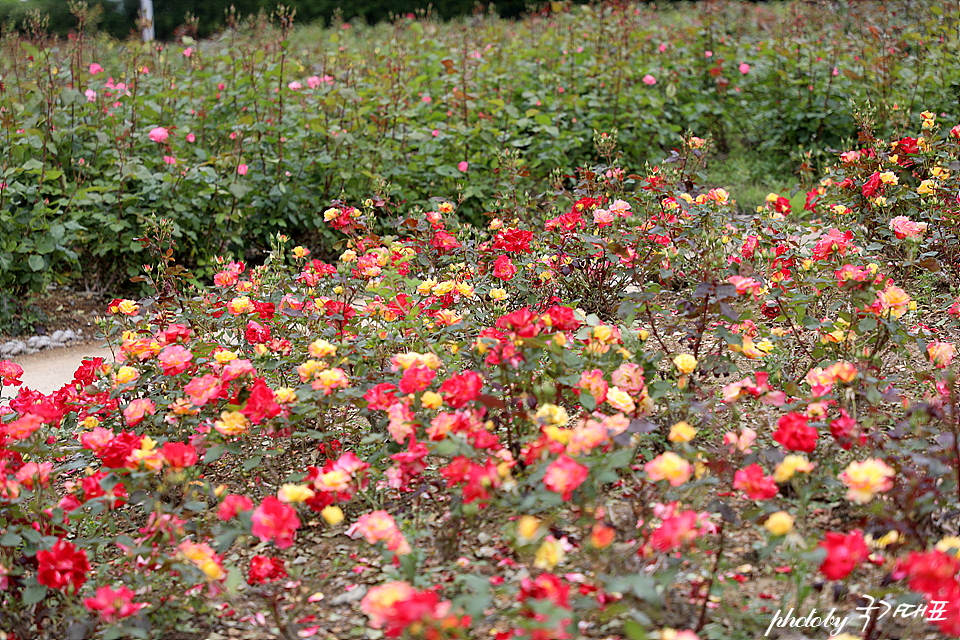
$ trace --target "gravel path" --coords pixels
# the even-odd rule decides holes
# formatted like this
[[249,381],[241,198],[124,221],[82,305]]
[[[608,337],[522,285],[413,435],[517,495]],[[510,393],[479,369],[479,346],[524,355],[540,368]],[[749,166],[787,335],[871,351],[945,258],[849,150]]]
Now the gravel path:
[[25,370],[21,379],[25,386],[47,394],[59,389],[73,379],[73,374],[85,358],[102,357],[106,361],[113,361],[113,356],[110,350],[104,346],[102,342],[91,342],[85,344],[54,349],[48,349],[31,354],[15,356],[9,359],[21,366]]

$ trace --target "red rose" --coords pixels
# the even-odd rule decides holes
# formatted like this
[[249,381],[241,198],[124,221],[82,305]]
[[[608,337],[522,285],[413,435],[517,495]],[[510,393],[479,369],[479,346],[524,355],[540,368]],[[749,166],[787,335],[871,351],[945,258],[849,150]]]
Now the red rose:
[[404,371],[403,375],[399,384],[399,388],[402,393],[406,394],[418,392],[427,388],[436,376],[436,373],[427,366],[412,366]]
[[363,398],[368,404],[369,410],[387,410],[390,406],[396,402],[396,393],[397,388],[395,385],[387,383],[381,383],[370,389],[364,394]]
[[789,214],[791,211],[791,207],[790,200],[785,197],[779,196],[772,204],[772,208],[778,213],[785,214]]
[[493,275],[501,280],[508,281],[516,275],[517,269],[509,257],[505,255],[502,255],[495,261],[494,266]]
[[773,435],[773,439],[782,445],[788,451],[801,451],[812,454],[816,446],[818,434],[817,429],[807,425],[808,419],[800,413],[792,412],[778,419],[778,429]]
[[269,320],[273,318],[275,314],[275,304],[271,302],[258,302],[254,301],[253,304],[259,317],[264,320]]
[[444,230],[436,231],[436,233],[430,245],[437,249],[439,253],[443,254],[453,250],[461,246],[460,242],[448,232]]
[[196,449],[190,444],[175,442],[168,442],[163,445],[162,450],[162,454],[168,466],[175,470],[181,470],[194,465],[198,460]]
[[265,382],[262,378],[256,378],[250,392],[246,406],[240,411],[254,424],[259,424],[265,418],[269,419],[277,416],[280,412],[280,406],[275,400],[275,396],[273,391]]
[[897,154],[915,154],[919,152],[919,146],[916,138],[906,137],[898,141],[896,148]]
[[513,229],[509,229],[501,232],[497,237],[492,248],[497,251],[531,253],[530,243],[533,238],[533,233],[527,230]]
[[[856,420],[849,416],[845,409],[840,409],[841,417],[829,423],[829,428],[831,433],[843,449],[849,450],[857,440],[858,428]],[[866,434],[859,434],[859,444],[862,445],[866,443]]]
[[251,558],[247,582],[252,585],[261,584],[288,577],[283,560],[279,558],[272,558],[260,555],[256,555]]
[[541,573],[536,579],[526,578],[522,580],[520,588],[519,601],[524,602],[530,599],[548,601],[556,607],[570,609],[569,594],[571,586],[563,583],[559,577],[550,573]]
[[451,377],[442,384],[440,390],[447,404],[456,409],[460,408],[470,401],[476,398],[483,384],[483,380],[481,376],[475,372],[471,371],[465,371],[458,375]]
[[929,552],[911,552],[906,559],[899,562],[895,573],[905,572],[909,588],[914,591],[929,595],[935,594],[948,589],[956,582],[956,575],[960,569],[960,562],[954,557],[939,551],[931,551]]
[[835,580],[843,579],[851,573],[855,567],[868,557],[870,552],[863,538],[861,531],[855,530],[848,535],[832,532],[827,532],[824,540],[818,545],[827,551],[827,557],[820,566],[820,570],[828,579]]
[[72,585],[75,593],[86,582],[86,573],[91,569],[85,551],[60,538],[50,550],[37,551],[38,571],[37,579],[39,583],[54,589],[62,590],[68,585]]
[[880,187],[881,181],[879,172],[875,172],[866,182],[862,188],[862,192],[865,197],[870,197],[874,196]]
[[765,476],[763,469],[760,465],[755,463],[743,469],[739,470],[735,473],[734,488],[745,491],[750,498],[754,500],[765,500],[774,497],[778,492],[778,488],[772,476]]
[[252,526],[251,533],[262,541],[266,542],[273,539],[278,548],[283,549],[292,546],[296,531],[301,523],[296,513],[295,509],[279,501],[276,497],[267,496],[252,515]]
[[518,310],[500,317],[496,322],[496,327],[501,329],[514,331],[521,338],[533,337],[539,334],[542,327],[538,316],[525,307]]
[[351,306],[343,302],[335,300],[329,300],[324,303],[325,314],[330,317],[338,315],[342,316],[343,320],[349,322],[356,314],[356,310]]
[[96,380],[98,372],[104,363],[104,359],[99,357],[91,360],[84,359],[74,374],[73,382],[73,386],[80,384],[82,388],[90,385]]
[[109,442],[100,452],[99,456],[104,467],[118,469],[124,468],[128,457],[134,450],[139,448],[141,443],[141,437],[131,432],[122,432],[109,441]]
[[171,324],[167,329],[160,333],[160,339],[161,343],[166,345],[175,343],[181,340],[185,343],[190,341],[191,329],[185,325],[181,324]]
[[271,333],[270,328],[263,325],[255,321],[252,320],[248,322],[245,334],[247,341],[253,344],[258,344],[268,342],[271,337]]
[[242,511],[248,511],[253,509],[253,504],[250,498],[235,494],[229,494],[223,500],[218,509],[218,518],[223,521],[228,521]]
[[571,331],[579,329],[581,322],[575,318],[574,309],[565,306],[555,305],[546,311],[543,318],[544,322],[556,331]]

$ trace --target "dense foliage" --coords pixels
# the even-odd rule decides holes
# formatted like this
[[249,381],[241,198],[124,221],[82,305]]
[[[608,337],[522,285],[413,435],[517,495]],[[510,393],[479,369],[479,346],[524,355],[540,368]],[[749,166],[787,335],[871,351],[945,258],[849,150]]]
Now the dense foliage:
[[[960,125],[925,110],[912,122],[911,136],[877,138],[869,114],[860,114],[861,144],[843,153],[795,210],[787,196],[772,192],[754,220],[735,222],[733,197],[720,187],[700,192],[697,174],[710,141],[688,136],[666,167],[633,173],[608,133],[595,137],[604,164],[578,170],[569,208],[536,223],[505,207],[481,229],[456,223],[456,205],[443,201],[426,212],[377,197],[323,207],[322,221],[345,241],[339,257],[326,262],[280,233],[262,266],[220,259],[211,288],[193,287],[173,259],[174,222],[163,220],[145,241],[147,299],[115,299],[102,329],[117,349],[117,362],[85,361],[70,384],[47,396],[22,388],[0,408],[0,625],[15,637],[147,637],[230,622],[276,638],[321,637],[343,616],[328,609],[352,591],[368,623],[338,637],[754,639],[769,630],[773,608],[851,612],[868,596],[896,605],[897,615],[853,618],[841,638],[960,636],[960,539],[949,523],[960,502],[960,422],[954,336],[960,300],[922,299],[940,312],[936,327],[921,323],[912,290],[919,268],[935,271],[956,254],[960,213]],[[20,386],[17,364],[0,362],[4,389]],[[945,281],[956,291],[958,275],[946,268]],[[818,224],[797,222],[802,207]]]
[[[281,5],[296,11],[298,22],[329,24],[334,20],[349,21],[359,19],[374,23],[409,14],[422,14],[443,20],[486,11],[488,3],[479,3],[472,0],[367,0],[361,3],[333,0],[155,0],[154,5],[154,26],[156,38],[162,41],[174,40],[189,17],[197,19],[192,35],[203,37],[214,35],[227,25],[230,15],[252,16],[262,12],[271,13]],[[31,13],[49,16],[49,28],[52,33],[65,37],[76,27],[69,5],[69,0],[0,0],[0,28],[27,30]],[[125,38],[138,27],[141,5],[140,0],[87,0],[89,6],[99,10],[98,28],[115,38]],[[497,14],[503,17],[516,17],[529,8],[524,0],[502,0],[493,4]],[[529,3],[531,9],[536,9],[536,3]]]
[[187,35],[175,45],[112,41],[89,34],[90,13],[74,3],[79,25],[71,40],[48,39],[41,24],[29,24],[25,38],[8,34],[0,46],[0,222],[6,232],[0,242],[0,287],[10,293],[39,288],[52,278],[84,280],[90,287],[117,287],[137,272],[145,256],[140,242],[159,216],[172,220],[177,259],[200,277],[213,275],[212,257],[226,252],[254,264],[263,260],[278,229],[329,258],[336,239],[317,214],[332,199],[359,203],[371,195],[429,209],[431,197],[457,197],[459,219],[482,225],[486,214],[510,206],[522,217],[556,213],[570,204],[554,194],[573,188],[575,166],[598,160],[591,149],[594,131],[616,131],[625,159],[637,168],[677,147],[688,128],[712,135],[720,158],[773,173],[771,188],[787,192],[799,176],[805,188],[842,142],[856,136],[854,109],[873,109],[877,135],[899,133],[921,106],[955,120],[960,86],[956,6],[933,2],[859,2],[766,4],[704,2],[679,12],[645,4],[553,5],[554,10],[514,22],[487,15],[448,23],[406,18],[373,27],[295,28],[289,12],[247,23],[232,22],[218,39],[197,43]]

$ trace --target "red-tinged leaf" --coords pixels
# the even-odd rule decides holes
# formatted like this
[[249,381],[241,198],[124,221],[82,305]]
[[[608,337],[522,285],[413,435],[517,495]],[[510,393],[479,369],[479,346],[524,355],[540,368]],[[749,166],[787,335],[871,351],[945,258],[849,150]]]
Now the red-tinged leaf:
[[498,398],[488,395],[480,394],[475,398],[479,401],[484,405],[489,408],[503,409],[506,408],[506,404]]

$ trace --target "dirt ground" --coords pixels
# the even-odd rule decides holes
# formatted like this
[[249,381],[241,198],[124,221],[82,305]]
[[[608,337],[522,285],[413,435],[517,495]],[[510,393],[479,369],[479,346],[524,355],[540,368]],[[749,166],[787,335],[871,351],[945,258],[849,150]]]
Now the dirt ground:
[[84,359],[101,356],[106,361],[113,361],[113,355],[102,341],[92,341],[81,345],[55,349],[47,349],[34,354],[17,356],[11,358],[25,370],[21,379],[25,386],[47,394],[52,393],[71,381],[74,373]]
[[[64,348],[50,349],[33,354],[15,356],[10,359],[23,367],[24,371],[22,378],[24,385],[46,394],[55,391],[72,380],[73,374],[83,359],[91,357],[101,357],[112,362],[113,356],[102,340],[94,340],[97,330],[95,320],[97,316],[106,316],[109,300],[71,291],[64,290],[50,292],[32,300],[27,314],[33,326],[30,334],[49,335],[58,330],[82,331],[85,342]],[[4,335],[0,331],[0,339],[25,338],[28,335]]]

